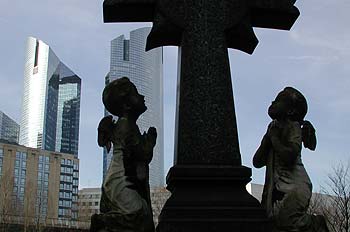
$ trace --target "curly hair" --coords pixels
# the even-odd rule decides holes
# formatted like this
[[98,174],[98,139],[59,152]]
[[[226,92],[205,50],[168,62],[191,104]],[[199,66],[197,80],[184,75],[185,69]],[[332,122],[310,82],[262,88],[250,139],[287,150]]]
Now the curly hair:
[[290,115],[291,120],[299,122],[301,126],[302,132],[302,139],[304,146],[305,147],[310,149],[311,150],[315,150],[317,141],[316,140],[315,128],[313,126],[310,121],[305,121],[304,118],[306,115],[308,108],[306,99],[301,92],[292,87],[286,87],[283,91],[287,92],[291,98],[291,107],[295,109],[295,110],[291,116]]
[[308,108],[306,99],[301,92],[300,92],[296,89],[292,87],[285,87],[283,91],[287,92],[291,98],[291,102],[290,103],[292,108],[296,109],[291,117],[291,119],[294,121],[299,121],[299,122],[303,121],[304,118],[307,112]]
[[123,103],[127,102],[131,91],[134,88],[136,88],[132,82],[126,77],[121,77],[121,78],[114,80],[111,82],[104,88],[102,96],[102,100],[105,107],[110,113],[119,117],[121,116],[123,108]]

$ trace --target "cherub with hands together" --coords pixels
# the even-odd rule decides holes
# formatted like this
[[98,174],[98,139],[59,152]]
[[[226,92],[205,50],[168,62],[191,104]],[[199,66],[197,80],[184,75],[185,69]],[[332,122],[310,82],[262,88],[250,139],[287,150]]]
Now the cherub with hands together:
[[324,218],[322,216],[308,215],[307,211],[312,193],[312,184],[302,162],[301,156],[302,142],[307,149],[315,150],[316,146],[316,139],[315,130],[311,123],[304,120],[307,110],[307,103],[305,97],[297,90],[291,87],[287,87],[279,93],[268,109],[268,114],[272,120],[253,158],[253,164],[257,169],[266,166],[265,184],[262,199],[262,204],[266,211],[268,216],[272,221],[274,232],[324,232],[328,231]]
[[112,114],[118,117],[118,121],[114,121],[112,116],[106,116],[100,122],[98,128],[98,142],[99,146],[104,147],[109,151],[113,146],[113,156],[102,186],[102,193],[100,205],[100,210],[101,214],[92,215],[90,231],[107,232],[111,231],[126,232],[154,232],[154,227],[150,196],[149,177],[149,165],[153,156],[153,149],[156,143],[157,133],[155,127],[150,127],[147,132],[141,134],[136,122],[140,115],[145,112],[147,108],[144,100],[144,96],[139,94],[134,84],[127,77],[123,77],[113,81],[106,86],[103,92],[103,102],[107,110]]

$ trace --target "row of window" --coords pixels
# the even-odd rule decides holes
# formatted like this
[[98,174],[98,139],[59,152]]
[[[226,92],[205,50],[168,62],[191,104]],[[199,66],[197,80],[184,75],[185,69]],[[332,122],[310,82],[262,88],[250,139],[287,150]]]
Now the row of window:
[[39,163],[49,163],[50,159],[49,156],[40,155],[39,158]]
[[81,202],[80,204],[83,206],[94,206],[92,205],[97,206],[100,205],[98,204],[100,203],[96,201],[94,202]]
[[59,208],[58,213],[58,217],[63,218],[69,218],[76,219],[78,218],[78,214],[77,212],[73,212],[69,209],[65,209]]
[[58,217],[71,217],[72,215],[71,209],[67,209],[59,208],[58,211]]
[[66,165],[75,167],[74,168],[74,170],[78,170],[78,163],[73,161],[74,160],[68,159],[61,159],[61,165]]
[[73,174],[73,168],[71,167],[65,167],[61,166],[61,173],[64,173]]
[[94,199],[92,198],[96,199],[100,199],[101,195],[99,194],[87,194],[83,195],[80,195],[79,198],[82,199]]
[[27,156],[27,154],[28,153],[24,152],[17,151],[16,154],[16,160],[22,160],[20,159],[25,160],[26,160]]
[[70,207],[72,206],[72,202],[69,200],[59,200],[59,206]]
[[66,192],[60,191],[59,194],[59,198],[65,198],[72,199],[72,192]]
[[47,195],[46,197],[42,196],[44,197],[37,197],[36,206],[39,207],[39,206],[42,207],[47,207],[48,201]]
[[22,167],[21,166],[25,168],[26,166],[26,160],[22,160],[22,165],[21,162],[18,158],[18,161],[16,158],[15,163],[15,167],[20,168],[18,167]]
[[25,177],[22,176],[21,178],[17,177],[14,178],[14,186],[16,186],[20,185],[25,186]]
[[38,180],[37,185],[38,183],[38,187],[39,189],[43,186],[46,188],[48,188],[49,183],[47,182],[49,181],[46,181]]
[[60,175],[60,181],[69,182],[73,182],[73,176],[67,175]]
[[16,168],[14,169],[15,177],[21,177],[19,176],[25,177],[26,175],[26,170],[24,169],[20,170],[19,168]]
[[43,170],[47,172],[49,171],[49,163],[44,163],[46,164],[42,163],[38,163],[38,168],[41,172]]
[[13,189],[13,193],[15,194],[19,193],[20,194],[24,194],[25,190],[25,188],[21,186],[20,187],[16,186],[14,186]]
[[38,174],[38,180],[41,180],[48,181],[49,177],[49,173],[45,172],[45,173],[39,171]]
[[44,190],[38,189],[37,192],[37,196],[39,197],[43,196],[41,197],[47,197],[48,195],[48,189],[42,189]]
[[73,189],[73,185],[71,184],[64,183],[60,183],[60,190],[68,190],[72,191]]
[[75,178],[79,178],[79,172],[74,171],[76,172],[73,173],[73,177]]
[[25,181],[26,175],[26,168],[27,164],[26,160],[27,158],[27,154],[28,153],[24,152],[17,151],[16,154],[15,164],[14,175],[14,188],[13,192],[15,193],[16,191],[20,195],[24,194]]
[[46,216],[47,212],[47,207],[45,206],[41,206],[43,207],[37,207],[36,209],[36,213],[37,215]]

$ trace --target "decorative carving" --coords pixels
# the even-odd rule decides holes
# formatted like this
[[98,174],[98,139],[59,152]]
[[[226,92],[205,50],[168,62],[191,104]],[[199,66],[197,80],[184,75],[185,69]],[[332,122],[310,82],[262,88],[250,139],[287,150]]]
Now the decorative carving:
[[307,214],[307,210],[312,193],[312,184],[302,162],[301,158],[302,142],[307,149],[315,150],[316,146],[316,139],[315,130],[311,123],[304,120],[307,110],[307,103],[305,97],[297,90],[291,87],[287,87],[280,92],[267,111],[273,121],[269,125],[267,131],[262,140],[261,144],[254,155],[253,164],[257,169],[266,166],[266,172],[265,183],[262,200],[262,204],[265,208],[269,217],[272,221],[274,232],[281,231],[285,232],[314,231],[322,232],[328,231],[324,218],[320,216],[311,215]]
[[147,108],[144,100],[144,96],[139,94],[134,84],[126,77],[115,80],[106,86],[103,92],[103,102],[107,110],[112,114],[118,117],[118,121],[114,121],[112,116],[106,116],[100,122],[98,128],[98,142],[99,146],[104,147],[109,151],[113,143],[113,156],[102,186],[102,193],[100,207],[101,214],[92,215],[90,231],[107,232],[154,232],[154,227],[150,197],[149,176],[149,165],[153,156],[153,149],[156,143],[157,133],[154,127],[149,128],[148,131],[141,134],[136,122],[140,115],[145,112]]

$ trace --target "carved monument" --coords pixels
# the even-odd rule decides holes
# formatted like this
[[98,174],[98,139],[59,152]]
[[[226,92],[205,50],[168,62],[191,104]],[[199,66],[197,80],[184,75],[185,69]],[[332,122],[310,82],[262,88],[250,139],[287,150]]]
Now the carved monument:
[[252,28],[259,27],[289,30],[299,15],[293,0],[104,0],[104,22],[153,22],[153,27],[147,42],[147,49],[168,45],[180,46],[181,52],[180,78],[178,82],[175,148],[175,162],[167,177],[167,187],[172,193],[161,213],[157,230],[161,232],[169,232],[243,231],[247,232],[268,231],[267,218],[258,201],[246,191],[245,186],[251,179],[251,169],[241,165],[241,158],[239,147],[227,48],[234,48],[251,54],[258,43]]
[[287,87],[280,92],[267,111],[273,121],[269,125],[260,145],[253,158],[253,163],[256,168],[260,168],[266,166],[266,173],[265,184],[262,199],[262,204],[273,223],[273,232],[328,232],[327,226],[323,217],[306,214],[312,194],[312,184],[308,175],[303,165],[301,157],[302,143],[307,149],[315,150],[316,146],[316,140],[315,129],[309,121],[303,121],[307,111],[307,103],[305,97],[297,90],[291,87]]
[[113,142],[113,156],[102,186],[102,193],[100,205],[100,214],[92,215],[90,232],[154,232],[154,227],[151,204],[149,181],[149,165],[153,156],[153,149],[155,145],[157,134],[156,129],[152,127],[146,132],[141,135],[136,122],[140,115],[145,112],[147,108],[144,100],[144,96],[139,94],[134,84],[126,77],[122,77],[109,83],[105,88],[103,92],[103,102],[107,110],[114,115],[119,117],[115,123],[112,116],[106,116],[100,121],[98,129],[98,142],[99,146],[104,147],[109,151]]

